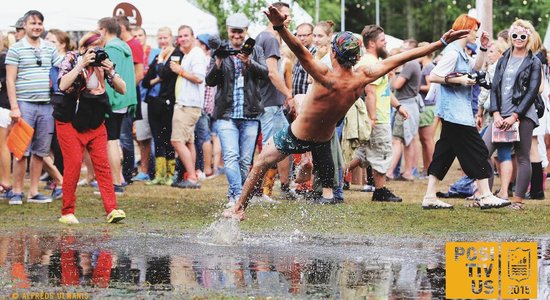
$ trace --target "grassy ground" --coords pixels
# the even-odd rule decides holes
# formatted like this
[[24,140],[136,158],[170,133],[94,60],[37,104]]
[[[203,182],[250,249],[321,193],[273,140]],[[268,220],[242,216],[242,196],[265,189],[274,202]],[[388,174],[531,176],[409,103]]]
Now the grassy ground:
[[[359,186],[352,186],[351,191],[345,191],[345,205],[321,206],[310,205],[302,201],[294,202],[287,202],[274,206],[250,206],[247,212],[247,220],[240,225],[242,229],[251,232],[291,232],[297,230],[309,233],[361,234],[366,235],[427,236],[443,237],[452,234],[482,235],[503,234],[540,236],[550,234],[550,200],[538,201],[528,201],[525,211],[515,211],[504,209],[482,211],[478,209],[464,207],[466,200],[450,200],[455,206],[454,211],[425,211],[421,209],[420,203],[426,187],[427,180],[418,180],[412,183],[395,181],[388,182],[388,187],[404,198],[403,203],[371,203],[371,194],[358,191]],[[227,184],[225,177],[221,176],[209,181],[204,181],[201,190],[183,190],[169,187],[147,186],[142,183],[137,183],[127,188],[126,194],[118,199],[119,208],[124,209],[128,217],[124,224],[114,225],[105,224],[104,213],[100,197],[93,194],[93,188],[79,188],[76,215],[82,223],[71,228],[81,231],[111,230],[115,233],[136,232],[161,232],[169,234],[176,234],[183,231],[200,231],[215,220],[223,209]],[[26,203],[21,206],[9,206],[5,200],[0,205],[2,228],[9,231],[25,229],[56,230],[68,227],[56,221],[60,214],[61,200],[44,205]],[[442,192],[460,175],[455,166],[446,179],[439,187]],[[275,188],[275,197],[279,189]]]

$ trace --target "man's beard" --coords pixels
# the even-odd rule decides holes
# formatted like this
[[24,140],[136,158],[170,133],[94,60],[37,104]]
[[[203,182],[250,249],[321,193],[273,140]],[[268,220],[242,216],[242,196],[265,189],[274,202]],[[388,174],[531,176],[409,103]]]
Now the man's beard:
[[377,55],[378,57],[384,59],[385,59],[389,56],[388,55],[387,51],[383,48],[378,48],[376,49]]

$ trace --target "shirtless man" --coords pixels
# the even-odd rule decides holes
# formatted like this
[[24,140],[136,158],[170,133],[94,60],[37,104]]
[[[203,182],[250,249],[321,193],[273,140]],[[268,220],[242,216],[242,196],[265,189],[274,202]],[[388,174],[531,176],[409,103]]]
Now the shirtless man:
[[[241,195],[235,206],[224,211],[224,217],[244,220],[244,212],[256,184],[265,174],[269,167],[293,153],[303,153],[311,150],[317,168],[333,174],[334,168],[330,154],[330,141],[334,132],[336,124],[347,112],[351,106],[361,95],[366,85],[398,66],[410,60],[421,57],[438,49],[446,44],[463,37],[467,34],[467,30],[455,31],[449,30],[439,41],[388,58],[375,65],[361,67],[356,70],[352,68],[360,58],[360,45],[358,39],[350,32],[337,33],[332,43],[330,56],[334,71],[329,71],[328,67],[314,59],[310,52],[301,44],[300,40],[284,27],[283,23],[287,17],[274,7],[269,5],[268,10],[264,12],[282,38],[297,57],[304,68],[314,78],[313,89],[306,95],[301,112],[292,124],[287,128],[276,133],[264,147],[261,154],[255,161],[246,181]],[[323,182],[323,194],[332,192],[332,182],[328,179],[333,177],[320,175],[321,178],[325,177],[327,182]]]

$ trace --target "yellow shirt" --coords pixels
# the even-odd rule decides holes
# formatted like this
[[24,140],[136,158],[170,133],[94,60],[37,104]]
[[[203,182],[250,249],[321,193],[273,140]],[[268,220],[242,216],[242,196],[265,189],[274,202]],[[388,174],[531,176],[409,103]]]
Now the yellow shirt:
[[[370,83],[370,84],[375,86],[376,108],[376,124],[389,124],[390,122],[391,101],[389,81],[388,80],[388,76],[387,74]],[[370,53],[366,53],[356,65],[358,67],[366,65],[375,64],[380,60]]]

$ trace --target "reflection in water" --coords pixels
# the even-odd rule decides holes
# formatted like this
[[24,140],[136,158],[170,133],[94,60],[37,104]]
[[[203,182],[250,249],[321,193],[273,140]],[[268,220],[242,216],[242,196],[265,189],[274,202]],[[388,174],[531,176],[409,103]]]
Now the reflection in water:
[[[69,235],[58,237],[42,237],[22,234],[8,237],[0,237],[0,289],[7,292],[17,289],[53,290],[66,287],[106,295],[120,291],[131,293],[147,292],[139,297],[154,297],[155,293],[166,295],[185,295],[219,293],[227,295],[270,296],[278,298],[299,297],[355,299],[445,299],[445,270],[442,258],[421,260],[408,257],[384,260],[379,258],[371,260],[355,256],[343,257],[323,257],[314,253],[309,254],[302,250],[277,251],[266,247],[258,251],[236,251],[232,248],[199,247],[193,243],[184,244],[182,251],[165,250],[156,256],[134,250],[121,251],[119,247],[111,246],[109,237],[77,237]],[[541,243],[539,266],[539,295],[546,298],[549,294],[550,250],[548,243]]]

